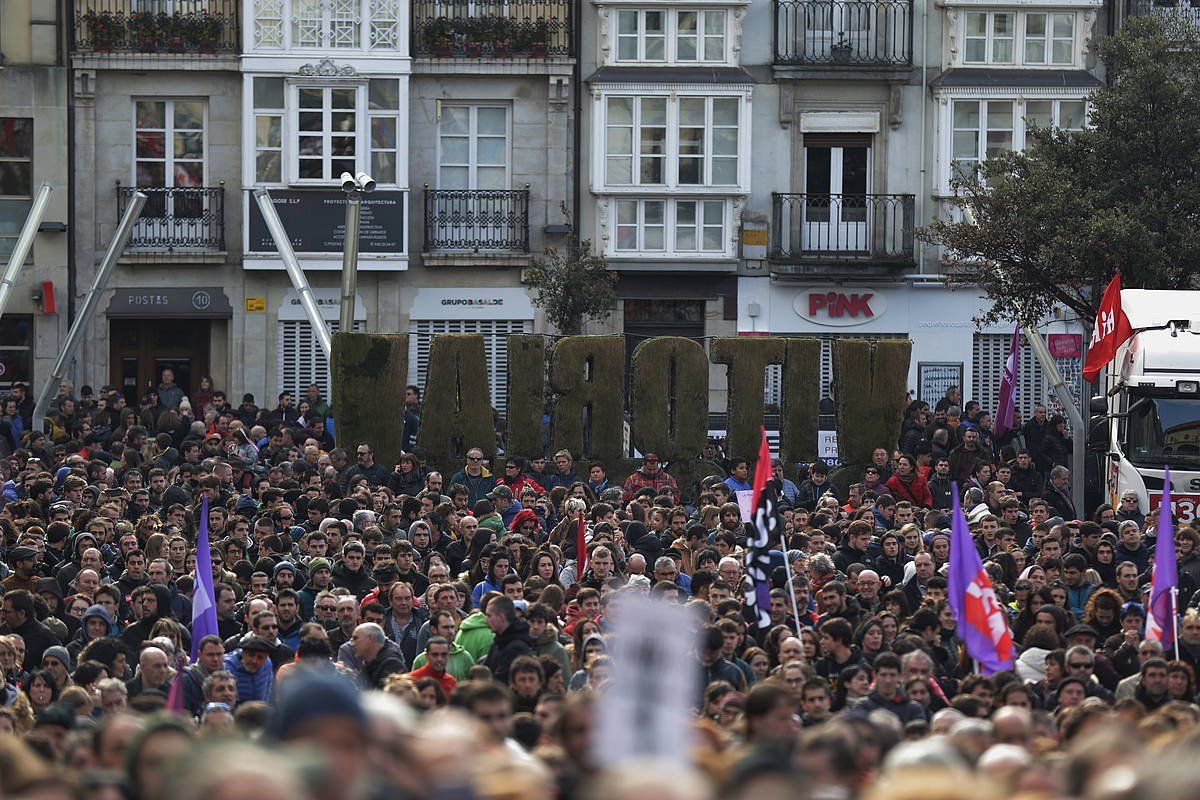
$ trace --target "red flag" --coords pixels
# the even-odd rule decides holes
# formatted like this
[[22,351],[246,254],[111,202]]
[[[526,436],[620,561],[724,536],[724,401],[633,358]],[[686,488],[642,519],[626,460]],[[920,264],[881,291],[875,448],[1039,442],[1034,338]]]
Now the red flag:
[[585,518],[582,513],[578,521],[576,538],[577,552],[577,580],[582,580],[587,565],[588,555],[585,542],[586,524]]
[[1084,380],[1094,383],[1105,366],[1113,360],[1120,345],[1132,336],[1133,332],[1129,321],[1121,306],[1121,288],[1119,271],[1106,288],[1094,322],[1090,345],[1083,371]]
[[770,451],[765,427],[761,427],[761,439],[752,487],[752,508],[757,508],[760,495],[765,485],[772,475],[772,469]]

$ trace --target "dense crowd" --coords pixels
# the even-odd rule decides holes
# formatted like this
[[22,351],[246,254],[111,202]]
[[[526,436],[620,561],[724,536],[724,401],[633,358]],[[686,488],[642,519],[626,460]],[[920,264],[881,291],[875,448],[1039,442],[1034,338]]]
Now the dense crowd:
[[[0,797],[170,800],[416,797],[789,797],[968,798],[1011,796],[1190,797],[1186,771],[1195,743],[1200,625],[1200,533],[1181,524],[1173,537],[1180,578],[1178,644],[1167,649],[1144,635],[1156,520],[1133,493],[1081,515],[1071,503],[1066,425],[1039,405],[1031,419],[997,436],[988,415],[953,389],[935,407],[911,402],[896,447],[880,448],[845,492],[830,481],[827,465],[772,465],[780,521],[771,548],[770,626],[753,626],[745,604],[747,526],[735,493],[750,488],[755,464],[711,441],[703,458],[718,471],[683,492],[657,454],[645,453],[635,473],[613,476],[596,460],[580,475],[570,452],[486,455],[473,447],[453,474],[440,472],[411,444],[422,414],[418,387],[405,390],[406,453],[382,465],[370,443],[336,447],[329,434],[330,407],[313,385],[298,404],[285,392],[274,408],[259,409],[248,394],[236,408],[207,379],[187,398],[166,369],[162,384],[130,406],[117,389],[62,386],[44,432],[31,430],[32,403],[21,385],[2,404],[0,514]],[[611,609],[634,593],[685,606],[695,625],[695,649],[677,656],[698,673],[692,764],[627,764],[605,771],[596,727],[613,675]],[[975,544],[1006,611],[1018,653],[1012,670],[982,676],[964,648],[947,597],[952,485],[957,486]],[[207,532],[218,633],[192,637],[198,536]]]

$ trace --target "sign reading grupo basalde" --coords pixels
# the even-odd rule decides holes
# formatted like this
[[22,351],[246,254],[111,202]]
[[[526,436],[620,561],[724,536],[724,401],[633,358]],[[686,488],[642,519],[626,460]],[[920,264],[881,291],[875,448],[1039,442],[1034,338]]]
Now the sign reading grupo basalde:
[[[631,445],[638,451],[660,453],[680,480],[706,468],[699,459],[707,437],[710,363],[726,367],[729,454],[754,456],[764,418],[764,385],[767,366],[781,366],[780,453],[786,464],[814,460],[820,452],[818,435],[821,341],[816,338],[736,337],[711,339],[707,349],[687,337],[660,337],[639,343],[627,368],[625,336],[569,336],[553,341],[539,335],[515,334],[507,338],[505,445],[507,453],[526,455],[545,452],[543,416],[550,410],[550,452],[565,448],[585,461],[595,458],[605,461],[611,475],[629,467],[623,432],[628,419]],[[430,462],[444,469],[461,461],[467,447],[478,446],[496,453],[495,416],[490,404],[488,351],[480,334],[442,334],[431,339],[418,446],[428,451]],[[404,334],[334,334],[331,364],[339,444],[371,441],[386,464],[399,455],[403,429],[402,390],[408,376],[409,338]],[[842,464],[865,464],[875,446],[895,444],[906,403],[911,341],[838,338],[831,343],[838,402],[837,455]]]
[[[272,190],[270,194],[274,207],[291,239],[292,248],[298,253],[342,253],[347,196],[339,190]],[[361,204],[359,245],[361,254],[400,254],[405,252],[404,191],[377,191],[363,197]],[[256,203],[252,199],[249,205],[249,251],[276,253],[276,247]]]

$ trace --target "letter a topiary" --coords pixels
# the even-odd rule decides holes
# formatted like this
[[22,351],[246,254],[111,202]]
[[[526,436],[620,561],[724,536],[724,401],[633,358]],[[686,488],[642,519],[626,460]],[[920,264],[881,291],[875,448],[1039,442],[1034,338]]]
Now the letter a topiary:
[[408,369],[408,336],[403,334],[377,334],[338,332],[333,334],[330,367],[336,421],[335,430],[338,445],[350,449],[363,442],[370,442],[375,449],[377,462],[390,465],[399,457],[403,440],[404,392]]
[[631,364],[632,438],[635,448],[642,453],[655,452],[671,464],[672,473],[677,480],[689,478],[679,471],[689,469],[700,455],[706,440],[708,421],[707,407],[709,383],[708,361],[702,347],[693,340],[682,337],[662,337],[644,341],[635,348]]
[[544,393],[546,367],[544,337],[535,335],[516,334],[508,336],[507,355],[508,367],[507,402],[506,453],[531,457],[537,454],[543,454],[542,423],[545,410]]
[[711,347],[711,361],[728,365],[728,455],[754,460],[760,444],[764,410],[765,370],[768,365],[783,363],[785,354],[785,340],[778,337],[732,337],[713,340]]
[[464,458],[467,449],[478,446],[487,455],[495,454],[496,447],[483,336],[476,334],[442,334],[434,337],[431,344],[428,372],[423,399],[423,410],[417,444],[428,451],[430,462],[447,470]]
[[817,427],[819,410],[820,340],[813,338],[787,339],[782,391],[781,453],[780,457],[788,473],[793,473],[795,463],[815,460],[817,455]]
[[611,472],[622,459],[625,342],[623,336],[588,336],[569,336],[558,341],[552,349],[550,367],[550,384],[555,394],[553,442],[555,450],[568,449],[576,459],[600,458],[608,464]]
[[907,401],[907,384],[912,342],[907,340],[885,340],[872,343],[864,340],[838,338],[833,341],[833,363],[838,413],[838,441],[839,459],[844,466],[862,465],[867,463],[876,447],[894,448],[898,440],[903,414]]

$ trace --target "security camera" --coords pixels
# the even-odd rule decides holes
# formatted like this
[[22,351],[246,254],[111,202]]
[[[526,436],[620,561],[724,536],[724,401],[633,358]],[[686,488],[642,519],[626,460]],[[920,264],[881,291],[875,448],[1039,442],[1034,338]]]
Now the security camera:
[[358,187],[354,176],[348,172],[342,172],[340,178],[342,191],[348,193],[354,192]]
[[364,172],[359,172],[355,178],[355,179],[360,190],[366,193],[372,192],[376,187],[376,182],[371,176]]

